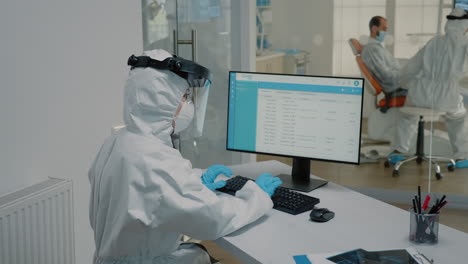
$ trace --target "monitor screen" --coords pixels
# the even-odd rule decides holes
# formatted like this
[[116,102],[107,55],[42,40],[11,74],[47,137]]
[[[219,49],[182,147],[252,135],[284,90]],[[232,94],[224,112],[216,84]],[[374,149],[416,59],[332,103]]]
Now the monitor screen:
[[227,134],[227,149],[237,151],[293,157],[292,173],[279,175],[283,182],[283,187],[306,192],[324,185],[328,182],[320,179],[311,179],[310,170],[310,159],[355,164],[359,164],[364,79],[360,78],[335,77],[239,72],[230,71],[229,80],[228,121]]
[[345,78],[238,72],[230,72],[227,141],[227,149],[241,151],[338,162],[358,164],[359,160],[363,96],[363,78]]
[[462,9],[468,10],[468,0],[455,0],[454,3],[454,7],[457,8],[464,8]]

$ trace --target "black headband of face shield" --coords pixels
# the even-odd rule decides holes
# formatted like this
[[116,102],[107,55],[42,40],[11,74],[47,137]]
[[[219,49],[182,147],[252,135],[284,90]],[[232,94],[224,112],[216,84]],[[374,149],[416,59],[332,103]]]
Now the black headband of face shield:
[[451,15],[447,15],[446,18],[449,20],[461,20],[468,19],[468,15],[467,11],[465,11],[463,16],[459,17]]
[[169,70],[175,73],[190,82],[190,80],[211,80],[212,76],[210,71],[206,68],[192,61],[188,60],[175,56],[167,58],[163,61],[159,61],[151,58],[148,56],[139,56],[131,55],[128,60],[127,64],[133,69],[137,67],[149,67],[160,70]]

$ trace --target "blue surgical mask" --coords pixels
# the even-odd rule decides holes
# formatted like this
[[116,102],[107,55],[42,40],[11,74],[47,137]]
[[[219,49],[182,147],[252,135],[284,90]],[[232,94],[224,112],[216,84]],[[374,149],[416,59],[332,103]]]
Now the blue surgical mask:
[[379,33],[376,38],[378,40],[376,41],[383,42],[385,37],[387,33],[386,31],[379,31]]

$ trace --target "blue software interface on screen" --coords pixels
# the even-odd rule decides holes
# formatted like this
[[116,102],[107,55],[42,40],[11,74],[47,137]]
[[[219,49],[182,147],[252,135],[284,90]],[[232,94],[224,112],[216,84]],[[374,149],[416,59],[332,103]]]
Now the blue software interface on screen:
[[230,72],[229,85],[228,126],[227,148],[233,150],[267,153],[273,154],[357,163],[359,159],[359,150],[361,126],[363,83],[363,79],[321,77],[252,73]]

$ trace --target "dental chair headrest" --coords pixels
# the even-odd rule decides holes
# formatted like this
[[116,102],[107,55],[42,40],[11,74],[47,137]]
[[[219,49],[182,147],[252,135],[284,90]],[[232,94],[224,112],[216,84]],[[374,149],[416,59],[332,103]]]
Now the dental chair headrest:
[[349,41],[353,54],[356,56],[360,55],[362,51],[362,46],[358,40],[353,38],[349,39]]

